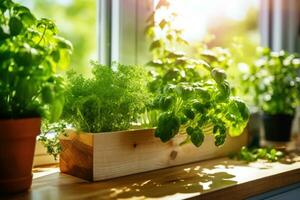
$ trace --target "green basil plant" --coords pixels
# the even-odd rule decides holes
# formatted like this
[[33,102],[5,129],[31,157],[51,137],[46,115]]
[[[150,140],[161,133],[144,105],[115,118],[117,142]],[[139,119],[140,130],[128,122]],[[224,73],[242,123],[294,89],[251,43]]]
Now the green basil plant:
[[51,121],[57,120],[62,112],[64,101],[64,82],[62,78],[56,75],[57,69],[67,67],[69,56],[72,51],[72,46],[70,42],[63,38],[57,35],[58,30],[53,21],[44,18],[38,19],[31,13],[29,9],[21,5],[10,0],[1,0],[0,7],[0,109],[0,118],[5,119],[9,119],[33,117],[46,117]]
[[146,30],[147,35],[151,40],[150,50],[152,53],[152,59],[148,64],[153,81],[149,83],[149,89],[156,97],[149,107],[149,113],[156,111],[158,116],[156,127],[155,136],[160,138],[162,142],[167,142],[178,134],[185,134],[186,138],[181,144],[192,142],[197,147],[201,146],[206,134],[213,133],[215,140],[215,145],[219,146],[224,143],[227,135],[233,136],[237,136],[241,134],[249,119],[249,110],[245,103],[237,97],[232,96],[232,92],[225,71],[221,69],[223,66],[217,67],[220,62],[194,58],[190,57],[185,53],[176,49],[183,49],[189,43],[182,38],[182,31],[173,27],[172,21],[177,15],[171,12],[166,18],[156,18],[156,13],[163,9],[164,12],[170,5],[161,0],[157,6],[155,11],[148,19],[149,25]]

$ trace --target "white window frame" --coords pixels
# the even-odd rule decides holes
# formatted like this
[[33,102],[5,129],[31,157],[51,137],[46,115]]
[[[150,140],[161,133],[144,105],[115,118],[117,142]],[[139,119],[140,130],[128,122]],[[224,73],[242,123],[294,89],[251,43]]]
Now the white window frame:
[[300,15],[300,2],[297,0],[261,0],[260,26],[261,36],[262,36],[261,45],[263,46],[270,47],[273,51],[277,51],[284,50],[291,52],[300,52],[300,37],[299,39],[300,21],[299,17]]
[[99,51],[99,62],[103,64],[109,64],[114,61],[124,64],[145,64],[149,59],[148,43],[144,32],[146,25],[146,21],[153,11],[153,0],[98,0],[98,20],[99,20],[98,27],[98,31],[99,43],[98,47]]

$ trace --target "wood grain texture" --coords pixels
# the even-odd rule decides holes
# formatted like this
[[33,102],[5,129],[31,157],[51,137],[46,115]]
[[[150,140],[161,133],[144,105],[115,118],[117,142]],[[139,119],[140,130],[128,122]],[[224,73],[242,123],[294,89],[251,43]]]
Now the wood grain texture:
[[235,138],[228,137],[225,143],[221,148],[214,145],[214,139],[212,135],[207,135],[204,142],[200,148],[197,148],[191,144],[181,146],[179,145],[184,139],[184,135],[179,135],[172,140],[166,143],[162,143],[159,139],[154,137],[154,129],[144,129],[142,130],[137,130],[106,133],[89,134],[83,133],[78,134],[71,132],[69,137],[61,140],[63,151],[60,157],[60,165],[61,171],[84,179],[96,181],[114,178],[127,175],[170,167],[228,155],[230,153],[237,151],[247,143],[247,133]]
[[8,196],[4,199],[32,200],[39,199],[55,200],[60,199],[68,200],[71,199],[100,199],[123,199],[127,200],[152,199],[175,200],[180,199],[220,199],[239,200],[265,192],[295,183],[300,182],[300,157],[296,154],[293,159],[288,162],[277,163],[269,163],[262,161],[249,164],[239,161],[231,160],[227,158],[222,158],[184,165],[143,173],[93,183],[71,176],[58,172],[58,168],[39,168],[34,170],[34,178],[32,187],[30,192],[12,196]]
[[82,178],[92,181],[93,179],[93,136],[90,134],[77,134],[74,132],[69,132],[69,136],[61,139],[60,142],[63,151],[60,155],[60,161],[59,163],[61,172],[63,172]]

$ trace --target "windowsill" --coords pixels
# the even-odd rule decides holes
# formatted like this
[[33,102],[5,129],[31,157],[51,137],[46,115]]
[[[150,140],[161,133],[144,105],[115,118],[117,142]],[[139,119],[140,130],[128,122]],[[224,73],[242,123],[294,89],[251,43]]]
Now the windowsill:
[[128,176],[100,182],[91,183],[84,180],[60,173],[57,167],[43,168],[38,168],[34,169],[34,178],[31,191],[26,194],[22,194],[19,199],[29,199],[38,195],[42,199],[60,199],[64,198],[73,199],[73,198],[80,199],[98,198],[102,199],[118,199],[116,198],[128,199],[132,197],[138,197],[135,199],[151,198],[172,199],[198,198],[205,199],[243,199],[295,183],[300,182],[300,154],[294,154],[293,163],[287,164],[277,162],[275,163],[267,163],[260,161],[249,164],[239,161],[231,160],[227,158],[222,158],[211,160],[165,169]]
[[58,163],[58,158],[56,161],[53,156],[48,154],[46,149],[42,144],[40,141],[36,141],[36,144],[34,156],[33,167],[36,167],[46,165],[54,164]]

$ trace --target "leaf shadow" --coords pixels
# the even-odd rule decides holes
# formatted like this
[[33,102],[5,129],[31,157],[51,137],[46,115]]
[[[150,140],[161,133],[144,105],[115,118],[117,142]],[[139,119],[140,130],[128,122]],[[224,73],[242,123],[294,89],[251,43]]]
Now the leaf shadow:
[[152,198],[161,198],[167,196],[178,194],[186,194],[201,193],[210,191],[229,186],[237,184],[237,181],[232,180],[235,176],[226,172],[208,173],[204,171],[211,169],[205,168],[201,169],[200,165],[195,167],[184,169],[184,173],[177,173],[165,175],[158,176],[139,182],[135,182],[128,186],[128,185],[121,187],[111,188],[110,198],[117,199],[127,199],[135,197]]

